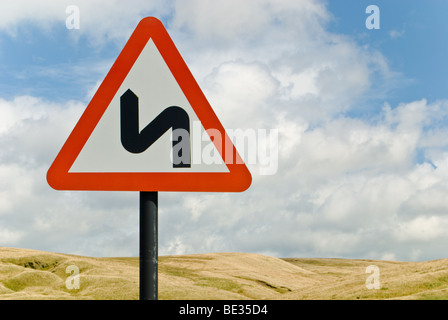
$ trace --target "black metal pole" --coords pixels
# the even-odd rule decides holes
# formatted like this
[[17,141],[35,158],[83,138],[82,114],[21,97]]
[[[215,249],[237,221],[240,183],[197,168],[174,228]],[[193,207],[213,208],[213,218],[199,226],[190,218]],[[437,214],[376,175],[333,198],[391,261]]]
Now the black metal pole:
[[140,300],[158,300],[158,192],[140,192]]

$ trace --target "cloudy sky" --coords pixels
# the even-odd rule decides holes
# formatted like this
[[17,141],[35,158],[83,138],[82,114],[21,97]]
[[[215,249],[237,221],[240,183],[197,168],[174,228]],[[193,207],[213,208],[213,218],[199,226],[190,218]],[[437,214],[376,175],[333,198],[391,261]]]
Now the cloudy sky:
[[[272,175],[260,174],[261,160],[249,166],[253,179],[251,187],[243,193],[159,193],[159,255],[229,251],[261,253],[279,257],[331,257],[412,260],[447,258],[448,228],[448,50],[446,17],[447,1],[386,0],[255,0],[235,1],[180,0],[162,1],[130,0],[125,2],[116,0],[18,0],[0,3],[0,245],[94,256],[138,256],[138,192],[56,191],[47,185],[46,172],[140,19],[146,16],[155,16],[162,21],[225,128],[278,130],[278,170]],[[368,29],[366,7],[376,4],[380,10],[380,29]],[[65,11],[72,4],[79,9],[79,28],[67,28],[66,21],[74,11]]]

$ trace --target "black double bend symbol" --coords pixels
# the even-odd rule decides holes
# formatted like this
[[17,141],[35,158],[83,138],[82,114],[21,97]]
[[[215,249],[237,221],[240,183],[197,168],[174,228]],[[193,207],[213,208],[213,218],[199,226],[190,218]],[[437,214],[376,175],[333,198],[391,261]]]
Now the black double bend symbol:
[[171,106],[165,109],[143,129],[139,131],[139,107],[138,98],[129,88],[120,98],[121,143],[126,150],[132,153],[142,153],[147,149],[167,131],[172,128],[172,158],[173,168],[191,168],[191,158],[190,127],[189,117],[186,111],[180,107],[176,106]]

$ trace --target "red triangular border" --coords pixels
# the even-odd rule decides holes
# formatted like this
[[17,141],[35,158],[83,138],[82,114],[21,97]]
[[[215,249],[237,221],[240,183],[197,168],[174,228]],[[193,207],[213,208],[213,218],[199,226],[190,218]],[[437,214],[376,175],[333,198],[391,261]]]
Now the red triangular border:
[[[157,18],[148,17],[141,20],[94,96],[66,141],[47,173],[47,181],[52,188],[59,190],[92,190],[115,191],[194,191],[217,192],[237,192],[246,190],[251,184],[252,178],[250,173],[201,90],[163,25]],[[182,172],[178,173],[124,172],[111,173],[105,172],[74,173],[69,171],[105,111],[145,46],[149,39],[152,39],[189,102],[205,129],[213,128],[219,130],[225,143],[223,148],[216,146],[224,160],[227,146],[232,146],[234,161],[226,163],[229,173],[209,173],[205,172],[195,173]]]

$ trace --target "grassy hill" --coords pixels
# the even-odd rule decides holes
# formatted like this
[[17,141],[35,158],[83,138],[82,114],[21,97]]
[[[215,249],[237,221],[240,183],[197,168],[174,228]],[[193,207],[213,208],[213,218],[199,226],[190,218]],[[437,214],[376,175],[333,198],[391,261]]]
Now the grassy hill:
[[[212,253],[204,254],[159,257],[159,299],[325,299],[448,299],[448,259],[420,262],[376,261],[372,260],[290,258],[280,259],[256,254],[240,253]],[[0,247],[0,299],[139,299],[139,267],[138,258],[96,258],[24,249]],[[380,271],[379,279],[380,289],[366,289],[366,280],[371,274],[365,272],[368,265],[377,265]],[[66,268],[70,266],[75,266],[79,271],[79,289],[66,287],[66,281],[74,277]]]

